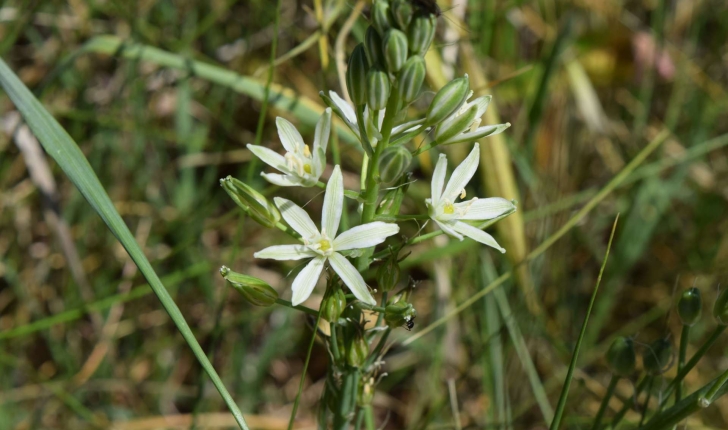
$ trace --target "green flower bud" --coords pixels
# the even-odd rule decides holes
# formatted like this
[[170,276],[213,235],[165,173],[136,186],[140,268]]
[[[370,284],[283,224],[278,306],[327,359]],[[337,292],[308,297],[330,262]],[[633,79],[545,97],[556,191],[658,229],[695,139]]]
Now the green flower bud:
[[231,271],[227,266],[220,267],[220,273],[230,284],[234,288],[250,303],[256,306],[268,307],[274,304],[278,298],[278,293],[267,283],[261,279]]
[[408,37],[409,47],[412,54],[423,55],[427,52],[435,36],[436,24],[436,17],[433,15],[419,15],[414,18],[408,28]]
[[351,342],[348,349],[346,351],[346,361],[350,366],[355,367],[361,367],[364,363],[368,355],[369,351],[369,347],[366,341],[363,336],[356,336]]
[[335,292],[324,299],[321,305],[322,312],[321,316],[329,322],[337,322],[346,305],[346,298],[344,292],[338,287]]
[[380,110],[385,108],[390,94],[390,81],[387,73],[376,69],[371,69],[366,77],[367,83],[366,87],[367,91],[367,104],[371,110]]
[[399,301],[395,303],[389,304],[385,307],[385,313],[384,318],[388,326],[395,327],[405,326],[409,331],[413,326],[416,315],[416,311],[410,303],[403,301]]
[[359,44],[354,49],[349,59],[346,77],[347,88],[351,99],[355,106],[364,105],[367,101],[367,73],[369,69],[368,62],[363,44]]
[[445,142],[469,129],[471,125],[476,118],[478,111],[478,106],[473,105],[466,111],[460,114],[455,114],[442,122],[436,127],[434,138],[438,143]]
[[386,148],[381,154],[378,162],[379,170],[379,176],[378,180],[382,183],[387,184],[393,183],[397,179],[406,172],[412,160],[412,154],[407,148],[402,145],[397,145]]
[[366,31],[364,43],[369,64],[372,67],[382,67],[386,65],[384,55],[382,50],[383,48],[382,38],[374,27],[369,26]]
[[614,340],[607,353],[606,358],[611,371],[616,375],[623,377],[629,376],[635,370],[636,357],[633,342],[631,339],[624,337],[619,337]]
[[433,99],[427,112],[426,126],[437,124],[457,111],[466,100],[469,95],[469,79],[467,73],[464,77],[454,79],[439,90]]
[[393,255],[379,266],[377,273],[377,278],[379,289],[384,292],[388,292],[393,290],[400,280],[401,272],[399,265],[397,261],[397,257],[393,252]]
[[372,26],[378,31],[380,35],[384,35],[392,26],[390,19],[390,7],[388,1],[384,0],[375,0],[372,6],[372,10],[371,14],[372,20]]
[[683,292],[678,302],[677,308],[677,312],[681,320],[683,325],[692,326],[700,319],[702,312],[702,300],[700,292],[698,289],[693,287]]
[[401,69],[408,57],[407,38],[404,33],[396,29],[390,29],[386,34],[383,40],[384,54],[388,72],[395,73]]
[[251,187],[241,181],[230,176],[225,177],[227,178],[220,179],[220,184],[227,193],[240,207],[246,211],[248,215],[261,225],[269,228],[274,227],[277,222],[281,220],[281,215],[275,205],[267,200],[264,196]]
[[719,324],[724,325],[728,325],[728,289],[724,289],[720,294],[717,299],[715,303],[713,313],[714,317],[718,320]]
[[416,55],[409,58],[409,59],[402,67],[399,74],[398,85],[397,91],[398,90],[400,98],[404,103],[408,103],[415,99],[418,96],[426,75],[425,61],[423,57],[418,55]]
[[673,350],[671,342],[665,338],[657,340],[651,344],[649,346],[643,353],[643,363],[646,371],[652,375],[658,375],[663,373],[671,367],[673,359]]
[[413,14],[413,9],[409,1],[410,0],[398,0],[393,3],[392,10],[392,14],[397,25],[401,29],[406,30],[411,22]]

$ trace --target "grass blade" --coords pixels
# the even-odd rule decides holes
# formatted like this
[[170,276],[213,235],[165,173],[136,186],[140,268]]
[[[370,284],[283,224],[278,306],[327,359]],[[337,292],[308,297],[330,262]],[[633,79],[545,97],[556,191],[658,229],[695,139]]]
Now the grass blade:
[[68,134],[24,85],[4,61],[0,58],[0,83],[46,151],[58,164],[124,247],[146,279],[180,332],[197,359],[208,374],[234,416],[240,428],[247,430],[247,426],[241,412],[228,392],[220,378],[197,341],[180,310],[162,283],[108,196],[82,151]]
[[555,430],[559,428],[568,395],[569,390],[573,375],[574,370],[576,366],[581,345],[585,336],[588,320],[596,299],[597,294],[608,258],[619,217],[617,213],[612,229],[606,251],[593,293],[587,311],[580,333],[579,338],[576,344],[564,383],[562,389],[557,406],[556,412],[553,420],[551,423],[550,430]]

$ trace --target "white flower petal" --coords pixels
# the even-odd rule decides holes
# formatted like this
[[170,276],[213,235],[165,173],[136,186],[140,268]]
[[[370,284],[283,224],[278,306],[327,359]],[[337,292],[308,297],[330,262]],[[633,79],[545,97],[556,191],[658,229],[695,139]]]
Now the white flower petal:
[[288,175],[269,173],[262,173],[261,175],[268,181],[272,184],[285,187],[286,186],[304,186],[300,180],[300,179],[292,175]]
[[464,133],[457,135],[450,139],[440,144],[442,145],[447,145],[465,142],[471,142],[482,138],[499,134],[510,127],[511,123],[506,123],[504,124],[492,125],[480,127],[474,131]]
[[288,170],[285,159],[283,156],[272,150],[266,147],[256,145],[248,144],[247,147],[251,152],[264,162],[270,166],[278,170],[283,172],[288,173]]
[[448,235],[457,239],[461,241],[463,240],[463,236],[452,228],[454,224],[439,221],[435,219],[435,221],[442,230]]
[[338,253],[334,252],[329,258],[330,265],[356,297],[363,302],[372,305],[376,305],[376,301],[371,295],[362,276],[350,262],[345,257]]
[[310,295],[317,283],[324,266],[326,259],[325,257],[318,257],[311,260],[301,271],[296,277],[292,285],[293,296],[292,297],[292,305],[296,306],[304,302]]
[[453,224],[453,229],[465,236],[469,237],[474,240],[481,243],[492,247],[498,250],[503,253],[507,251],[500,246],[494,238],[489,234],[477,228],[463,222],[457,222]]
[[294,152],[303,153],[304,143],[303,138],[294,125],[284,118],[280,117],[276,117],[276,124],[281,142],[285,149],[289,152]]
[[315,237],[319,235],[319,232],[309,215],[301,208],[291,201],[280,197],[275,197],[274,202],[279,209],[283,217],[289,225],[305,239]]
[[318,149],[321,148],[325,154],[331,132],[331,108],[327,108],[317,123],[315,130],[313,149],[313,154],[315,158],[318,153]]
[[477,111],[476,118],[481,118],[485,113],[490,102],[492,98],[491,94],[486,96],[482,96],[477,98],[470,103],[478,106]]
[[322,231],[331,238],[336,237],[343,208],[344,189],[343,184],[343,178],[340,168],[337,164],[333,170],[328,182],[325,193],[322,214]]
[[333,245],[335,251],[339,251],[352,249],[367,248],[380,244],[388,237],[398,233],[399,231],[399,226],[393,223],[377,222],[372,222],[351,228],[335,238]]
[[317,256],[317,254],[305,245],[277,245],[268,247],[253,254],[255,258],[281,260],[298,260],[306,258],[311,258]]
[[329,95],[331,99],[341,111],[349,122],[355,125],[357,124],[356,113],[353,107],[350,105],[334,91],[329,91]]
[[474,201],[463,202],[455,204],[456,211],[454,212],[458,213],[458,209],[467,209],[465,215],[459,217],[459,219],[468,220],[486,220],[496,218],[504,214],[512,211],[516,209],[515,205],[510,201],[506,199],[498,197],[491,198],[478,199]]
[[441,197],[445,181],[446,172],[447,168],[447,159],[445,154],[440,154],[433,175],[431,185],[431,202],[433,206],[437,205]]
[[454,170],[442,195],[442,199],[446,199],[453,203],[456,197],[461,193],[471,179],[478,167],[479,163],[479,144],[476,143],[471,152],[459,166]]

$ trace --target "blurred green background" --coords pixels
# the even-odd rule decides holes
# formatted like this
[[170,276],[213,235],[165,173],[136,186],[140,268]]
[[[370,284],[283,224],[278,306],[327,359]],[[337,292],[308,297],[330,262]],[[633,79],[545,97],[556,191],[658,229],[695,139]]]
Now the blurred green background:
[[[460,0],[441,4],[438,38],[428,57],[428,92],[466,71],[476,93],[494,95],[489,114],[514,125],[498,138],[488,139],[475,195],[519,196],[519,214],[493,232],[509,251],[504,257],[466,241],[420,243],[407,261],[406,274],[418,282],[414,302],[419,312],[413,332],[397,329],[374,404],[379,424],[387,428],[544,428],[544,413],[555,404],[617,212],[622,216],[572,388],[565,426],[583,429],[595,414],[609,378],[602,357],[614,334],[634,336],[638,346],[680,331],[680,321],[671,309],[675,292],[694,285],[702,290],[707,309],[692,335],[698,340],[716,325],[709,314],[720,283],[728,282],[728,127],[728,4],[722,0],[650,1],[545,0],[533,1]],[[301,203],[318,196],[318,190],[277,190],[263,182],[244,145],[257,140],[279,149],[274,118],[282,115],[298,125],[308,142],[320,107],[319,90],[341,90],[336,63],[363,37],[369,4],[351,0],[293,1],[227,0],[62,1],[6,0],[0,4],[0,55],[77,141],[253,428],[286,429],[311,334],[310,320],[288,308],[253,308],[225,286],[217,271],[222,264],[268,281],[287,298],[293,266],[253,260],[252,253],[285,237],[246,219],[218,185],[218,179],[232,174],[270,195],[294,196]],[[12,102],[0,91],[0,429],[60,428],[226,428],[234,425],[219,396],[126,253],[92,209],[22,125]],[[558,242],[505,285],[410,345],[400,344],[473,295],[552,235],[661,131],[671,135],[645,163]],[[316,345],[306,379],[296,428],[313,428],[328,357],[324,347]],[[686,380],[694,388],[726,368],[728,341],[722,338]],[[409,212],[423,211],[433,159],[428,153],[416,159]],[[347,188],[357,189],[360,152],[341,135],[333,147],[343,166]],[[689,420],[689,428],[728,428],[728,401],[722,398],[716,406]],[[271,92],[275,97],[258,127],[273,42],[277,44]],[[515,178],[515,187],[494,183],[487,174],[505,172]],[[447,148],[454,161],[465,156],[469,144]],[[629,398],[634,388],[624,379],[617,388],[618,397]],[[308,303],[315,308],[323,288]]]

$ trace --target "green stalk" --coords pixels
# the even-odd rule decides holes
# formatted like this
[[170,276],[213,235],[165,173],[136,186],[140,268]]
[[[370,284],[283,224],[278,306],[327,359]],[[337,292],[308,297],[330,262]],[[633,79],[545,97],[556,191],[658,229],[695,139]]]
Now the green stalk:
[[[586,331],[587,324],[596,299],[597,294],[602,277],[608,258],[619,217],[619,213],[615,219],[608,244],[607,248],[597,280],[595,288],[592,294],[585,318],[581,328],[580,334],[574,350],[557,406],[555,414],[549,430],[554,430],[558,429],[562,418],[572,379],[574,370],[576,366],[580,350]],[[611,396],[615,385],[616,387],[617,378],[613,376],[605,399],[607,403]],[[599,413],[595,425],[594,429],[602,419]],[[602,406],[600,407],[601,416],[603,414]],[[606,408],[606,402],[601,405]]]
[[[687,350],[687,346],[689,342],[690,331],[691,327],[688,325],[683,325],[680,342],[678,364],[678,374],[685,366],[686,354]],[[675,401],[676,403],[680,401],[682,397],[682,388],[683,384],[681,380],[676,387],[676,394]]]
[[288,430],[292,430],[296,415],[305,380],[307,370],[315,341],[317,334],[318,327],[321,316],[321,308],[317,314],[316,321],[312,331],[311,341],[310,341],[304,366],[302,372],[301,378],[299,384],[297,395],[295,399],[292,412],[289,421],[288,426]]
[[619,375],[613,374],[607,389],[607,391],[600,405],[600,407],[591,428],[593,430],[597,430],[600,428],[602,419],[606,411],[606,409],[610,400],[613,395],[614,391],[619,380]]
[[660,403],[660,408],[664,405],[672,394],[676,387],[700,360],[708,350],[717,340],[726,328],[726,325],[720,325],[715,329],[711,335],[701,347],[693,356],[689,362],[680,370],[673,381],[668,386]]
[[688,396],[668,409],[656,415],[645,425],[639,428],[642,430],[660,430],[669,428],[679,423],[691,415],[711,405],[705,401],[710,394],[713,401],[722,396],[728,392],[728,386],[725,382],[728,377],[728,370],[721,375],[710,382],[694,393]]
[[654,377],[650,375],[648,385],[646,391],[646,399],[643,405],[639,426],[641,427],[644,423],[651,398],[652,393],[652,389],[654,382]]
[[364,413],[366,429],[369,430],[375,430],[376,428],[374,422],[373,409],[371,405],[366,405],[362,408],[364,409]]
[[622,408],[614,416],[610,425],[610,428],[617,428],[618,423],[621,421],[628,411],[634,404],[635,400],[645,388],[646,386],[651,384],[651,376],[647,375],[638,383],[633,396],[624,401]]

